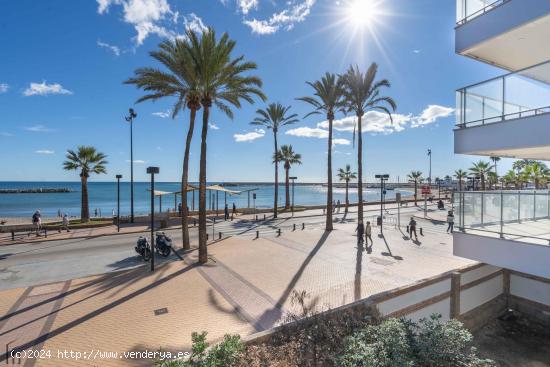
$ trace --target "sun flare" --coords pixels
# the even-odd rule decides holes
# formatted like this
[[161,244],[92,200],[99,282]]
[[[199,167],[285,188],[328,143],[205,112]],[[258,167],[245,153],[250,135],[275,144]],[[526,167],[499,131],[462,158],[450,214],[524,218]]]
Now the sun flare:
[[379,1],[375,0],[351,0],[347,5],[346,11],[348,20],[356,26],[367,26],[371,24],[375,19],[376,15],[380,13],[380,8]]

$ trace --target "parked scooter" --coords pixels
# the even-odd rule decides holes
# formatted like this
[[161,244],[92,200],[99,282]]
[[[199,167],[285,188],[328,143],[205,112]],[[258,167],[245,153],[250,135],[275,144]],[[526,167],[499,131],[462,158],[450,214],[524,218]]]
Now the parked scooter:
[[135,247],[135,251],[142,257],[144,261],[149,261],[151,257],[151,252],[149,244],[147,238],[143,236],[140,236]]
[[167,236],[164,232],[157,232],[156,235],[156,242],[155,244],[156,250],[160,255],[164,257],[168,257],[170,254],[172,250],[172,242],[171,238]]

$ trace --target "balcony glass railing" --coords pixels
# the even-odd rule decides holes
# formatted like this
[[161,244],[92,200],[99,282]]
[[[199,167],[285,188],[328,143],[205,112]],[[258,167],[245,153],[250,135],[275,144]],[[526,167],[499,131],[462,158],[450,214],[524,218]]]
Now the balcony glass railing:
[[459,230],[472,233],[515,240],[525,242],[538,243],[548,245],[550,240],[550,191],[531,190],[533,191],[495,191],[473,192],[458,192],[454,194],[453,199],[455,222]]
[[456,19],[457,25],[461,25],[501,5],[511,0],[456,0],[457,10],[457,15]]
[[467,87],[460,89],[456,92],[457,114],[457,127],[461,128],[487,124],[536,115],[550,113],[550,61],[547,62]]

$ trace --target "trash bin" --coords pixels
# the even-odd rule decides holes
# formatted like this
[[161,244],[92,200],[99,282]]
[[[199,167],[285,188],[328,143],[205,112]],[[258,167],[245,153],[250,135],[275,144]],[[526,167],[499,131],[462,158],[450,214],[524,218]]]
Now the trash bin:
[[383,217],[379,216],[377,218],[377,226],[381,226],[382,224],[382,218]]

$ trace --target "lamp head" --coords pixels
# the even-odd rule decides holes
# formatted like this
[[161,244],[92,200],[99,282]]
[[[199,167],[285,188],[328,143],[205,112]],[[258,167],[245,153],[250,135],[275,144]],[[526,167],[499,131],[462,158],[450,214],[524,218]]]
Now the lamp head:
[[117,174],[116,177],[116,179],[121,179],[123,176],[119,174]]
[[146,171],[149,174],[158,174],[159,172],[159,167],[148,167]]

